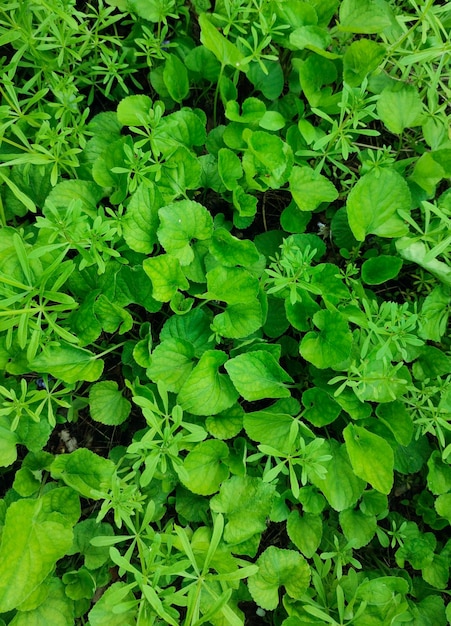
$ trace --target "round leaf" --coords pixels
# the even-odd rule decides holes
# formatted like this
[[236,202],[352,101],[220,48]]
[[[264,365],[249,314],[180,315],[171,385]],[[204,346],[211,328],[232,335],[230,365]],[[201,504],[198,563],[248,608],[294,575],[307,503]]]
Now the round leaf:
[[220,485],[228,476],[229,472],[228,467],[224,463],[229,454],[228,446],[223,442],[216,440],[210,440],[199,443],[185,458],[183,467],[187,474],[187,478],[182,479],[183,484],[192,492],[199,495],[210,495],[218,491]]
[[253,352],[242,354],[229,360],[225,365],[225,368],[229,374],[233,383],[245,400],[252,401],[268,398],[276,398],[289,397],[290,393],[284,383],[289,382],[293,382],[293,380],[280,366],[272,355],[266,351],[258,350]]
[[320,544],[322,536],[322,530],[323,526],[321,516],[309,513],[299,514],[298,510],[293,510],[289,515],[287,522],[287,532],[290,539],[306,558],[310,558],[314,555]]
[[405,180],[394,170],[384,168],[380,170],[373,170],[360,178],[349,194],[347,202],[347,209],[350,228],[358,241],[364,241],[367,234],[374,234],[384,237],[401,237],[408,232],[408,227],[404,221],[398,214],[399,209],[409,214],[411,206],[411,198],[409,188]]
[[180,200],[182,201],[172,203],[160,209],[159,214],[161,224],[157,234],[160,242],[166,251],[178,259],[181,265],[188,265],[194,258],[194,253],[190,245],[193,239],[202,240],[210,239],[213,229],[213,221],[211,216],[207,209],[197,202],[189,200]]
[[347,323],[340,314],[333,311],[323,310],[319,310],[313,317],[313,321],[320,330],[320,332],[310,332],[303,336],[300,346],[300,352],[304,359],[312,363],[316,367],[321,369],[328,368],[335,368],[340,369],[351,353],[352,341],[352,334]]
[[401,269],[403,262],[401,258],[388,255],[382,255],[368,259],[363,263],[361,271],[362,279],[365,283],[372,285],[378,285],[383,283],[396,277]]
[[120,124],[127,126],[143,126],[148,124],[150,120],[149,112],[152,106],[152,102],[149,96],[143,95],[131,95],[122,99],[117,108],[117,118]]
[[305,166],[294,166],[289,179],[290,190],[295,201],[300,210],[305,211],[314,211],[322,202],[331,202],[338,198],[338,193],[333,183],[324,176],[319,174],[309,167]]
[[210,507],[212,511],[224,514],[227,522],[224,531],[224,540],[231,544],[238,544],[246,541],[257,534],[261,534],[266,528],[266,520],[270,514],[275,495],[275,486],[263,482],[261,478],[246,476],[233,476],[221,485],[219,494],[215,495],[210,501]]
[[368,74],[376,69],[383,59],[385,55],[384,48],[376,42],[371,40],[362,38],[356,41],[353,41],[346,51],[343,58],[343,75],[344,79],[351,87],[355,87],[359,86]]
[[185,381],[177,397],[177,401],[184,410],[193,414],[207,416],[219,413],[231,407],[238,398],[238,394],[228,376],[218,371],[227,359],[226,353],[218,350],[207,350],[202,356],[198,363]]
[[422,121],[422,115],[423,106],[422,101],[418,92],[414,85],[399,83],[391,84],[382,91],[377,103],[377,111],[380,118],[388,130],[396,134],[401,134],[405,128],[409,128],[419,125]]
[[118,389],[118,384],[114,381],[103,381],[93,385],[90,389],[89,395],[90,413],[92,418],[96,421],[106,425],[117,425],[121,424],[128,418],[131,408],[131,404],[122,394]]
[[364,515],[360,510],[348,509],[339,513],[339,519],[341,527],[345,536],[348,541],[353,541],[353,548],[358,549],[368,544],[376,533],[377,521],[375,516]]
[[306,408],[303,416],[316,427],[320,427],[333,423],[341,411],[341,407],[327,392],[319,388],[315,387],[307,390],[302,394],[302,402]]
[[275,610],[279,603],[279,587],[284,586],[289,597],[296,599],[300,599],[307,589],[310,581],[310,568],[303,556],[297,551],[281,549],[271,545],[261,555],[258,559],[259,571],[248,578],[248,588],[255,602],[265,610]]

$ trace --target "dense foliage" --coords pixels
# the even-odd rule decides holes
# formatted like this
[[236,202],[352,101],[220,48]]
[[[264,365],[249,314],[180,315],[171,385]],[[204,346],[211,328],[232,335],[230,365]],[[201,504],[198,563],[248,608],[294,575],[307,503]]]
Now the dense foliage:
[[101,0],[90,4],[73,0],[4,0],[0,7],[0,463],[4,488],[0,505],[0,624],[15,626],[253,625],[294,626],[321,624],[444,626],[451,620],[448,585],[451,551],[451,355],[447,329],[451,298],[451,136],[448,104],[451,98],[451,4],[432,0]]

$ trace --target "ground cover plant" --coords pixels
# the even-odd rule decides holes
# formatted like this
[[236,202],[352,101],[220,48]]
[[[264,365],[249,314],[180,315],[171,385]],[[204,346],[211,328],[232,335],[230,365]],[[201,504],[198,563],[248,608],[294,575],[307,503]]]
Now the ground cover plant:
[[448,585],[451,560],[451,357],[448,331],[451,285],[450,3],[431,0],[192,0],[104,0],[88,3],[71,0],[4,0],[0,8],[0,458],[2,489],[0,504],[0,624],[16,626],[252,625],[295,626],[322,624],[441,626],[451,622]]

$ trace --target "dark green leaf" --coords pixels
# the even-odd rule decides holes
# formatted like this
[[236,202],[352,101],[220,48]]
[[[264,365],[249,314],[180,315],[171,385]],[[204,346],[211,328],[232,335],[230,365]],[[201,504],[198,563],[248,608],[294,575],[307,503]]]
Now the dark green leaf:
[[379,256],[366,260],[362,265],[361,271],[362,273],[362,280],[366,283],[372,285],[378,285],[395,278],[399,273],[403,264],[402,258],[386,255],[379,255]]

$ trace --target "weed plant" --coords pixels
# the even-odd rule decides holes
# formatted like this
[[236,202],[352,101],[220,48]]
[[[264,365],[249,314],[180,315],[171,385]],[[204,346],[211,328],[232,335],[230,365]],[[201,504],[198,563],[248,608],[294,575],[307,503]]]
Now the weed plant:
[[451,559],[451,357],[448,327],[451,297],[451,133],[451,4],[432,0],[98,0],[3,0],[0,9],[0,460],[2,487],[0,505],[0,626],[125,626],[380,625],[443,626],[451,622],[448,581]]

